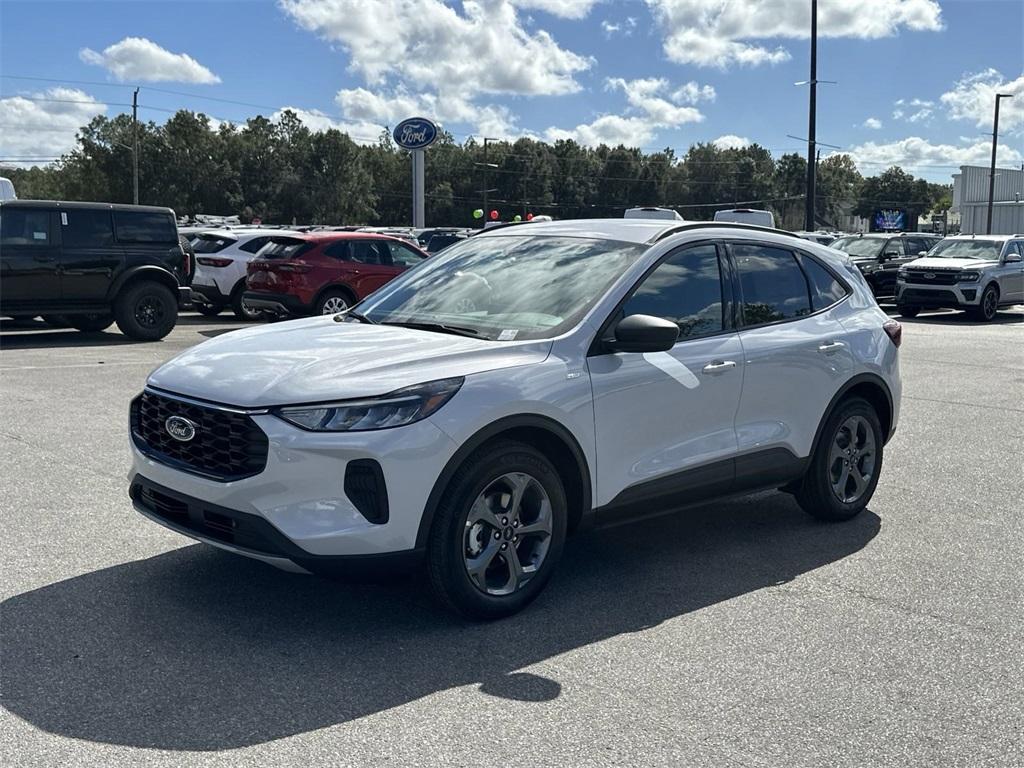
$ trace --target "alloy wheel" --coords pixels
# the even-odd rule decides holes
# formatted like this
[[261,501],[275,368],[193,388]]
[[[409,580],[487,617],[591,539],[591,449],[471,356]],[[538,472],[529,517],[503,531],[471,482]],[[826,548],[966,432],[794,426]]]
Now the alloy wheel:
[[336,314],[341,312],[348,308],[347,302],[341,296],[329,296],[322,305],[322,314],[327,315]]
[[847,504],[856,503],[869,489],[875,470],[877,457],[874,433],[867,419],[856,414],[844,420],[834,435],[829,460],[829,480],[833,492],[840,501]]
[[995,291],[990,289],[985,292],[982,299],[983,305],[983,315],[986,319],[990,319],[994,318],[997,312],[997,305],[998,299]]
[[524,587],[539,571],[547,555],[552,536],[553,516],[551,503],[547,492],[537,479],[527,473],[507,473],[490,482],[476,498],[467,517],[463,537],[463,551],[466,570],[475,587],[489,595],[499,596],[511,594]]
[[138,301],[135,307],[134,316],[137,322],[144,327],[149,328],[155,327],[159,325],[165,314],[165,308],[163,303],[158,296],[147,295]]

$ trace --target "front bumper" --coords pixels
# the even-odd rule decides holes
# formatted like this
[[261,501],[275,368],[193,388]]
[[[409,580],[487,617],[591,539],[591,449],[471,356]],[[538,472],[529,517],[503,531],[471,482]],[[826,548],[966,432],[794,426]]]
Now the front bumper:
[[975,307],[980,304],[981,287],[978,282],[938,286],[929,286],[916,283],[897,282],[896,297],[897,304],[926,308],[946,308]]
[[[250,556],[283,558],[310,571],[304,560],[319,566],[323,557],[380,556],[414,550],[421,519],[431,490],[457,445],[428,419],[395,429],[349,433],[317,433],[303,431],[270,414],[252,413],[251,418],[267,436],[269,443],[265,469],[255,476],[224,482],[173,467],[141,452],[134,440],[129,440],[133,463],[129,477],[132,485],[146,484],[171,497],[186,497],[185,517],[175,521],[140,508],[144,514],[168,527],[212,544],[223,545]],[[379,464],[386,487],[389,510],[386,523],[371,523],[344,491],[348,463],[370,458]],[[257,527],[262,546],[243,539],[228,542],[211,535],[204,522],[203,511],[240,519],[246,531]],[[181,525],[192,520],[191,527]]]

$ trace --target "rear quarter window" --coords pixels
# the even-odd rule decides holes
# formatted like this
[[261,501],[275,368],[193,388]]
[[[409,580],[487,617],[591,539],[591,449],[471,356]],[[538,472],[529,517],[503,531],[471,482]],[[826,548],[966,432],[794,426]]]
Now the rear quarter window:
[[175,221],[169,213],[137,211],[114,211],[114,223],[117,240],[122,243],[142,243],[177,244],[177,234]]

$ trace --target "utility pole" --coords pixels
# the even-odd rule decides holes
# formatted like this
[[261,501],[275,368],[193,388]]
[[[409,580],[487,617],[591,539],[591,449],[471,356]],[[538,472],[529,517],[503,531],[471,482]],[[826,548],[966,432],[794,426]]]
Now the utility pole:
[[139,148],[138,141],[137,106],[138,108],[137,99],[140,88],[136,87],[133,94],[132,111],[133,143],[133,203],[139,205],[139,171],[138,156]]
[[995,178],[996,174],[996,167],[1000,100],[1004,98],[1012,98],[1013,94],[996,94],[994,116],[992,149],[990,170],[989,191],[987,215],[987,223],[986,234],[992,234],[992,228]]
[[817,0],[811,0],[811,33],[809,99],[809,119],[807,165],[806,203],[805,212],[805,231],[816,231],[816,166],[815,162],[816,150],[816,98],[817,76]]
[[484,228],[489,218],[488,203],[488,193],[493,190],[488,189],[488,179],[487,174],[489,168],[498,168],[497,164],[488,162],[488,144],[493,141],[497,141],[497,139],[485,137],[483,140],[483,147],[484,151],[482,163],[474,163],[474,165],[483,169],[483,187],[482,191],[483,197],[483,207],[482,228]]

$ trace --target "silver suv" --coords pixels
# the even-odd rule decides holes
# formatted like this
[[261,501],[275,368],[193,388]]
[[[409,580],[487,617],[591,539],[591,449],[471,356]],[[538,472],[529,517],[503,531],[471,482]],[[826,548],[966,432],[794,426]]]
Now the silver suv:
[[900,268],[897,277],[896,301],[899,312],[903,317],[915,317],[922,308],[945,308],[964,309],[974,318],[986,321],[994,319],[999,308],[1024,302],[1024,235],[959,235],[945,238],[924,257],[911,261]]

